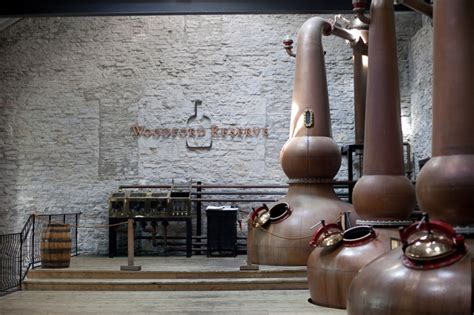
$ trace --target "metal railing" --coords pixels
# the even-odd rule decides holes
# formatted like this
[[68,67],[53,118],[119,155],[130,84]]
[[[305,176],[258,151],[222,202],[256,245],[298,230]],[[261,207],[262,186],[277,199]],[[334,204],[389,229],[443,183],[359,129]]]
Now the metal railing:
[[[269,203],[277,201],[287,193],[288,185],[282,184],[253,184],[249,185],[241,184],[204,184],[200,181],[190,183],[191,191],[191,200],[193,204],[193,210],[196,219],[193,223],[193,238],[192,246],[194,254],[200,254],[205,250],[207,237],[205,232],[202,228],[205,217],[205,209],[207,205],[235,205],[244,206],[241,208],[242,216],[249,212],[253,207],[262,205],[262,203]],[[170,251],[182,252],[186,245],[186,237],[176,235],[164,237],[157,235],[153,237],[156,243],[164,246]],[[335,180],[331,182],[338,197],[345,201],[351,201],[349,192],[353,187],[356,181],[340,180]],[[135,190],[170,190],[174,185],[138,184],[125,184],[119,186],[119,191],[128,189]],[[239,253],[245,253],[246,249],[246,238],[242,237],[238,237],[238,243]],[[145,233],[145,235],[137,235],[136,239],[151,240],[152,236]],[[125,229],[120,232],[125,234]]]
[[41,234],[45,227],[50,223],[62,223],[69,224],[71,228],[72,252],[72,256],[78,255],[78,231],[77,229],[79,221],[80,213],[70,213],[66,214],[30,215],[21,232],[2,235],[0,235],[0,295],[20,288],[23,280],[24,280],[29,269],[35,268],[41,264],[41,255],[40,250]]

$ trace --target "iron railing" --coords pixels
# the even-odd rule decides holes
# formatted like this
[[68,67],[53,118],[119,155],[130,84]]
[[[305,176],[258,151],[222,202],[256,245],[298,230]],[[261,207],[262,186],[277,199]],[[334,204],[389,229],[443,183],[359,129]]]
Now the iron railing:
[[71,213],[67,214],[30,215],[21,232],[2,235],[0,235],[0,295],[20,288],[23,280],[24,280],[29,269],[35,268],[41,264],[41,256],[40,252],[41,234],[45,227],[50,223],[65,223],[70,225],[71,229],[72,250],[71,255],[75,256],[79,254],[78,243],[78,232],[77,228],[79,223],[80,213]]
[[[249,185],[241,184],[204,184],[200,181],[190,183],[191,191],[191,199],[195,213],[195,222],[193,219],[193,229],[192,246],[194,254],[199,254],[205,251],[207,235],[202,229],[203,223],[203,215],[206,205],[232,205],[245,206],[241,211],[243,216],[250,211],[253,207],[262,205],[262,203],[270,203],[278,200],[287,193],[288,185],[284,184],[253,184]],[[186,247],[186,237],[182,235],[167,235],[166,237],[158,235],[152,236],[147,232],[143,235],[136,235],[136,239],[147,240],[153,240],[156,244],[161,245],[169,251],[178,252],[183,252]],[[339,180],[334,180],[332,183],[338,197],[342,200],[351,202],[349,191],[354,187],[355,181]],[[128,189],[135,190],[167,190],[172,189],[173,185],[155,184],[124,184],[119,186],[119,191]],[[238,253],[246,254],[246,237],[237,237],[238,241]],[[110,227],[118,232],[125,234],[127,229],[120,229],[116,227]],[[123,247],[120,254],[124,255]]]

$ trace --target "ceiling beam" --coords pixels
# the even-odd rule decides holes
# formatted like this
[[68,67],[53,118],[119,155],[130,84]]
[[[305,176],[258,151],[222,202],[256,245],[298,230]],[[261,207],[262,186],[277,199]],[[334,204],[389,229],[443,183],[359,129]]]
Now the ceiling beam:
[[[347,13],[352,12],[352,0],[48,0],[44,1],[32,0],[3,0],[0,6],[0,17],[24,17],[47,16],[89,16],[112,15],[171,15],[194,14],[277,14],[300,13]],[[407,10],[401,6],[396,6],[396,10]]]

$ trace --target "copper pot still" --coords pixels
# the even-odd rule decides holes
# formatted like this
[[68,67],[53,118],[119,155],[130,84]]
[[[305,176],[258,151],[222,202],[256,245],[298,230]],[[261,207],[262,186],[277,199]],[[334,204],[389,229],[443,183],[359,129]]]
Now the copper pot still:
[[305,22],[298,33],[296,56],[296,64],[289,139],[283,147],[280,154],[280,162],[283,170],[289,179],[288,194],[276,203],[269,211],[280,204],[287,204],[292,214],[274,220],[254,230],[252,245],[253,257],[251,263],[273,265],[292,265],[305,266],[312,247],[308,245],[312,235],[310,227],[321,220],[335,221],[341,212],[350,211],[353,206],[338,199],[332,185],[332,179],[338,172],[341,162],[341,155],[339,147],[331,137],[331,125],[324,57],[321,36],[331,34],[331,25],[323,19],[315,17]]
[[347,304],[348,314],[370,314],[375,315],[398,314],[450,314],[455,315],[472,314],[471,305],[472,288],[471,283],[471,257],[467,252],[463,237],[457,234],[451,226],[442,221],[423,222],[417,223],[400,232],[402,246],[376,259],[361,270],[354,279],[350,287]]
[[398,231],[392,228],[375,229],[371,226],[356,226],[343,231],[341,227],[333,223],[331,224],[323,225],[315,234],[311,242],[312,245],[316,247],[310,255],[307,262],[308,282],[310,294],[310,302],[323,306],[344,309],[346,305],[347,294],[352,281],[360,269],[381,255],[390,250],[390,238],[397,237]]

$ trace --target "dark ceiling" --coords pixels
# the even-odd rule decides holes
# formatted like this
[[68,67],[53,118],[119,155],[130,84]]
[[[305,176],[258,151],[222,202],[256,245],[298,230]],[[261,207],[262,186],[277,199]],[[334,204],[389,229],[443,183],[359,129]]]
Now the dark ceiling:
[[[164,15],[187,14],[268,14],[291,13],[348,13],[352,11],[352,0],[346,0],[194,0],[88,0],[3,0],[0,6],[0,17],[56,16],[112,15]],[[396,10],[407,10],[406,8],[396,5]]]

